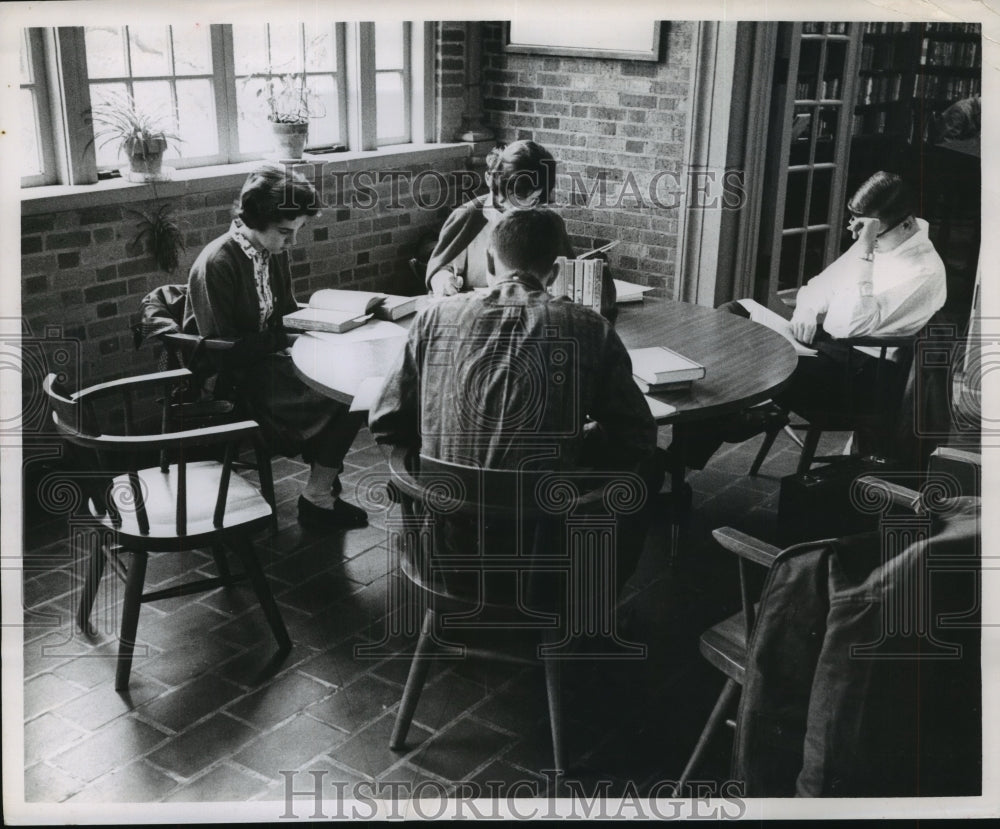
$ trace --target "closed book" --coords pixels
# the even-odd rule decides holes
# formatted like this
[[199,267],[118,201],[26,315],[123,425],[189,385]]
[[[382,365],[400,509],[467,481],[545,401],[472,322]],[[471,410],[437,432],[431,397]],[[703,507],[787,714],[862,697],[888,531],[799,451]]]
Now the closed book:
[[322,289],[313,293],[308,305],[295,312],[283,316],[283,324],[287,329],[307,331],[321,331],[333,333],[345,333],[363,324],[372,317],[372,313],[387,297],[382,293],[333,289]]
[[632,372],[640,380],[653,387],[697,380],[705,377],[705,367],[698,363],[668,348],[661,346],[645,347],[628,350],[632,365]]
[[662,392],[683,390],[691,387],[693,380],[670,381],[657,384],[653,384],[649,383],[633,374],[633,379],[641,391],[645,394],[653,394]]
[[416,313],[419,297],[411,297],[395,295],[387,295],[384,301],[375,307],[373,312],[376,317],[383,320],[394,321]]

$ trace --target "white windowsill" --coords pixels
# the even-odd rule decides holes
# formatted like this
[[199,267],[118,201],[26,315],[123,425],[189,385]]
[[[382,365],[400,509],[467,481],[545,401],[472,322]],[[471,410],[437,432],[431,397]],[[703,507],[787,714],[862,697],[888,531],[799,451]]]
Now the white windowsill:
[[[34,215],[97,206],[149,200],[155,198],[176,197],[228,187],[235,190],[241,186],[247,174],[263,161],[255,160],[235,164],[176,169],[170,182],[136,183],[119,178],[101,181],[88,185],[53,185],[21,189],[21,215]],[[302,165],[322,165],[324,171],[343,172],[362,170],[386,170],[394,167],[467,157],[483,149],[479,144],[461,143],[395,145],[365,152],[345,152],[310,156],[307,152]],[[485,142],[483,146],[492,146],[492,142]],[[307,177],[312,178],[312,174],[306,171]]]

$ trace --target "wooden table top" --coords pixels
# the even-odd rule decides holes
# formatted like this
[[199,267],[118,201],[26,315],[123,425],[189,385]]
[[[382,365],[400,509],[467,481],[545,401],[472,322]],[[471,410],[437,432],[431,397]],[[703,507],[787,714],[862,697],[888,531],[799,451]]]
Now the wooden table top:
[[[784,338],[765,327],[735,315],[687,303],[646,297],[642,303],[620,305],[616,329],[628,348],[664,345],[706,366],[706,376],[685,390],[658,394],[654,397],[673,406],[676,411],[657,419],[661,423],[691,421],[709,416],[734,412],[768,399],[787,384],[798,361],[793,348]],[[350,403],[361,382],[369,377],[385,375],[405,342],[403,337],[339,343],[331,336],[324,339],[304,334],[295,341],[291,353],[297,374],[307,385],[341,402]],[[401,322],[406,328],[412,316]]]

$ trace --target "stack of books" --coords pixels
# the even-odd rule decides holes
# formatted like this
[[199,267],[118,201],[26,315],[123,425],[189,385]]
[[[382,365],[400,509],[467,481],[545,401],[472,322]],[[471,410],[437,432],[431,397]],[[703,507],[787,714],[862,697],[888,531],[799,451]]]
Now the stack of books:
[[576,302],[599,312],[601,307],[604,262],[600,259],[585,258],[570,259],[561,256],[557,260],[559,267],[558,275],[549,287],[549,293],[556,297],[565,296]]
[[313,294],[307,306],[283,317],[284,326],[289,329],[303,331],[319,331],[333,333],[344,333],[360,326],[373,317],[390,321],[395,321],[415,312],[419,297],[409,297],[373,292],[333,289],[321,289]]
[[706,371],[704,366],[668,348],[661,346],[655,346],[628,350],[631,359],[633,376],[636,383],[645,394],[677,390],[687,388],[696,380],[704,378]]

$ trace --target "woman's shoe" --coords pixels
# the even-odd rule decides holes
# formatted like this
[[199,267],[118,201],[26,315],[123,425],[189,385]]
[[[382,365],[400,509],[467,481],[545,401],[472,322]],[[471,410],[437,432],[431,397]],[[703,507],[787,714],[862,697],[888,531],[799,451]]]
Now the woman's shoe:
[[307,527],[319,529],[347,529],[365,527],[368,523],[368,517],[364,510],[341,499],[335,500],[333,508],[324,508],[317,505],[300,495],[298,502],[298,518],[300,523]]

